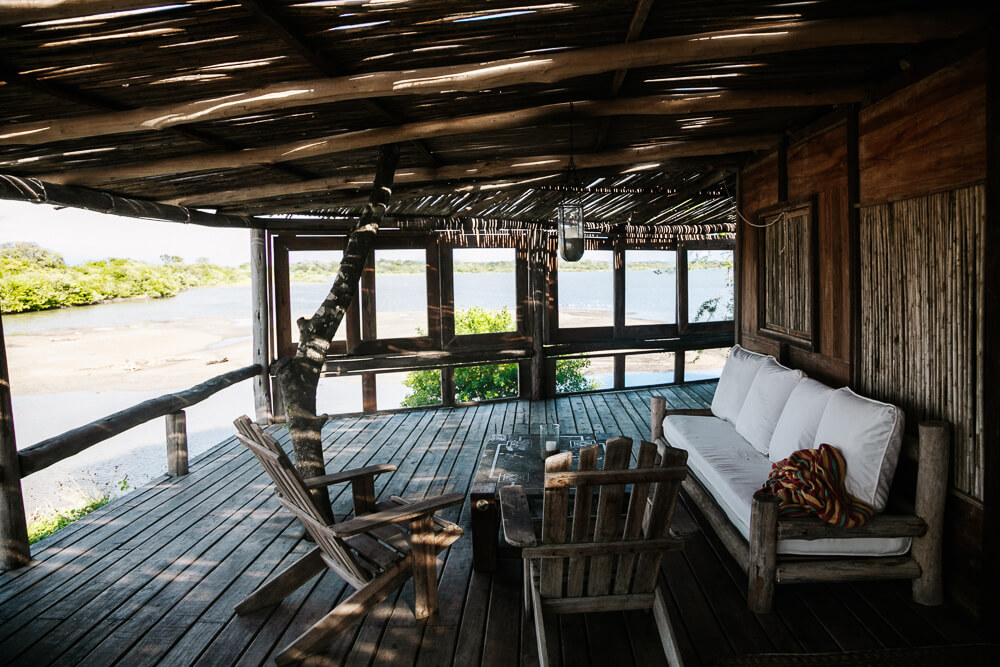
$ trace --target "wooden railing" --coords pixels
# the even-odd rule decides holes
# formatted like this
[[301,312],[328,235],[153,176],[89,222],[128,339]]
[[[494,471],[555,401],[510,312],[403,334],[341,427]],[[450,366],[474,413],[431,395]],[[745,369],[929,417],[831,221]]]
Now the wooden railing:
[[168,473],[181,476],[187,472],[187,444],[184,408],[189,407],[234,384],[253,377],[261,372],[260,365],[251,365],[213,378],[203,383],[183,391],[154,398],[18,451],[18,458],[21,478],[25,477],[123,432],[161,416],[167,417],[168,450]]
[[10,468],[16,468],[17,477],[23,478],[85,450],[114,436],[159,417],[166,417],[167,473],[173,476],[187,475],[188,469],[188,456],[185,408],[195,405],[225,388],[260,375],[264,371],[260,365],[254,364],[218,376],[186,390],[154,398],[15,452],[17,458],[6,455],[0,463],[5,481],[0,493],[0,552],[0,571],[27,564],[29,557],[23,501],[20,484],[13,482]]

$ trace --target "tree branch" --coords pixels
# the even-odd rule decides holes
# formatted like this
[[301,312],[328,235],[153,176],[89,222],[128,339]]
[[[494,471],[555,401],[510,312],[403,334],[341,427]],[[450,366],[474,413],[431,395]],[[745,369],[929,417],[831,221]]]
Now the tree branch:
[[[399,150],[396,144],[379,146],[373,191],[357,225],[349,236],[339,271],[327,296],[311,318],[299,318],[298,323],[300,335],[298,348],[294,357],[278,359],[273,366],[285,403],[287,420],[292,442],[296,468],[306,478],[325,475],[321,437],[321,431],[325,418],[316,415],[316,390],[327,352],[346,311],[356,293],[364,265],[373,248],[379,225],[389,202]],[[330,503],[326,488],[311,490],[320,510],[329,513]],[[333,518],[331,513],[327,518],[332,523]]]

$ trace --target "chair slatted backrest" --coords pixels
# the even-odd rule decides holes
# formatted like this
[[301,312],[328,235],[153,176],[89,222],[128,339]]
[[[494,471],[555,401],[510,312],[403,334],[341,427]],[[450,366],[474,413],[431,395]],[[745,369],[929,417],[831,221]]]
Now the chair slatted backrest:
[[304,481],[277,441],[244,416],[235,421],[238,440],[254,454],[276,487],[281,504],[298,517],[323,554],[327,563],[346,579],[352,579],[360,585],[370,579],[370,573],[358,564],[350,550],[343,541],[326,528],[326,523]]
[[[568,557],[543,557],[540,566],[539,592],[543,598],[644,594],[653,591],[663,550],[667,547],[669,529],[681,482],[686,474],[686,451],[668,452],[658,464],[656,444],[644,441],[640,445],[635,468],[629,468],[632,446],[631,438],[619,437],[607,440],[603,470],[596,470],[598,445],[582,448],[576,472],[572,471],[572,456],[568,452],[546,459],[546,479],[543,500],[542,545],[565,545]],[[597,508],[593,512],[595,494]]]

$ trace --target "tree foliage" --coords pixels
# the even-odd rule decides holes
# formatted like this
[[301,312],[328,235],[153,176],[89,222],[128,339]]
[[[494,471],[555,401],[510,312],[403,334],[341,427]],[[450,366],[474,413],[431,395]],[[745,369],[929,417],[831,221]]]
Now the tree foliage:
[[109,259],[68,266],[60,255],[29,242],[0,244],[0,309],[5,313],[43,310],[65,306],[86,305],[114,299],[144,297],[158,298],[174,295],[187,288],[245,281],[249,275],[249,265],[234,268],[206,264],[184,264],[178,256],[161,255],[162,266],[126,259]]
[[[455,400],[462,402],[512,397],[518,394],[518,369],[516,364],[498,364],[454,368]],[[455,335],[465,335],[514,331],[513,317],[506,307],[496,310],[489,310],[475,306],[455,312]],[[403,406],[412,407],[441,404],[441,376],[439,370],[423,370],[408,373],[402,383],[411,391],[402,401]],[[596,383],[583,375],[583,370],[591,364],[586,358],[557,361],[556,371],[557,391],[562,392],[584,391],[598,388]]]

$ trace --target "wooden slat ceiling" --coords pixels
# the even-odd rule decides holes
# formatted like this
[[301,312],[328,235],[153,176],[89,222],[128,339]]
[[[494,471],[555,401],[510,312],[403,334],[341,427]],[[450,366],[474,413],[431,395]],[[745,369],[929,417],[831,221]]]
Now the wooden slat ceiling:
[[[977,30],[976,4],[855,0],[772,1],[628,0],[557,2],[406,0],[146,0],[14,0],[0,5],[0,172],[97,189],[124,196],[248,215],[298,213],[356,215],[365,198],[378,141],[399,140],[402,147],[392,212],[402,216],[483,217],[525,221],[552,220],[571,151],[581,169],[587,220],[601,223],[669,224],[733,222],[734,168],[756,151],[772,149],[788,131],[805,126],[843,103],[857,102],[910,64]],[[367,93],[343,93],[364,86]]]

